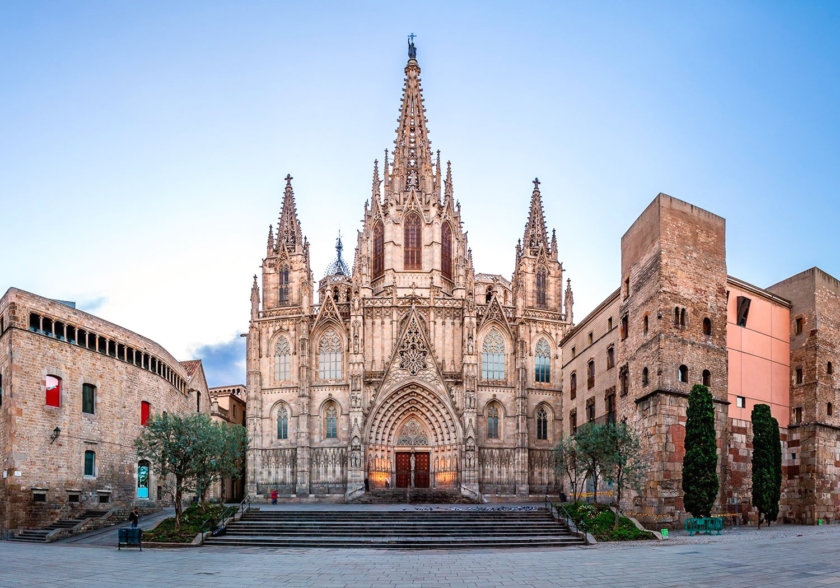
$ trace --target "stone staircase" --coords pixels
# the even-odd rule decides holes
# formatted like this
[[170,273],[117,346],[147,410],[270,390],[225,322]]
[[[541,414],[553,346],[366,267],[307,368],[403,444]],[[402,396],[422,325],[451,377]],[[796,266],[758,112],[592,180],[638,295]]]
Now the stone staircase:
[[8,541],[33,542],[38,542],[43,543],[47,542],[50,535],[53,531],[61,529],[71,530],[78,525],[91,518],[98,518],[104,516],[109,511],[101,510],[89,510],[84,511],[78,518],[62,519],[57,521],[41,529],[26,529],[9,538]]
[[432,504],[472,504],[477,501],[461,495],[458,490],[446,489],[436,489],[425,488],[421,489],[373,489],[350,501],[354,504],[421,504],[425,503]]
[[456,507],[437,509],[429,506],[429,510],[345,510],[251,511],[242,516],[241,520],[229,523],[225,535],[207,538],[204,545],[287,547],[374,548],[422,549],[495,547],[500,548],[523,547],[555,547],[583,545],[584,541],[561,522],[556,521],[546,509],[533,507],[507,507],[503,510],[484,507]]

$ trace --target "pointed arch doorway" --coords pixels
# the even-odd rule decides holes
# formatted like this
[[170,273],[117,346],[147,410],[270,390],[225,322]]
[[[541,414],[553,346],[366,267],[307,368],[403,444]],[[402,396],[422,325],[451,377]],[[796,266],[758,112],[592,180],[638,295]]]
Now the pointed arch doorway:
[[367,428],[367,475],[371,488],[422,488],[459,489],[458,469],[461,431],[456,418],[440,396],[427,388],[417,385],[409,385],[387,395],[374,409]]

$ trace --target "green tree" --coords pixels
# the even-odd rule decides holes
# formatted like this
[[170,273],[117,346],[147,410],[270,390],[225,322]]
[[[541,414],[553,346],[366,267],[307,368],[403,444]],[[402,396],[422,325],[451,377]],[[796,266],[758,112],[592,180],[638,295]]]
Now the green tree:
[[781,455],[780,442],[778,438],[778,427],[771,415],[770,407],[765,404],[756,404],[753,409],[751,415],[753,431],[752,478],[752,505],[757,508],[759,516],[758,521],[759,529],[762,522],[769,522],[778,516],[778,502],[780,494],[780,463],[777,476],[777,453],[780,462]]
[[[612,483],[616,494],[616,506],[620,515],[622,498],[625,489],[632,488],[638,489],[642,479],[645,466],[642,459],[640,440],[633,430],[625,423],[609,423],[604,429],[604,434],[606,438],[606,451],[604,463],[604,478],[608,483]],[[615,517],[614,529],[618,527],[619,517]]]
[[570,497],[572,502],[578,502],[580,495],[580,481],[579,476],[580,468],[578,463],[577,448],[574,437],[566,437],[561,439],[554,449],[556,470],[561,476],[565,475],[569,482]]
[[202,508],[206,511],[206,494],[215,482],[224,478],[241,478],[241,465],[248,445],[247,434],[244,426],[238,425],[231,425],[206,419],[200,423],[199,437],[202,441],[200,448],[196,456],[196,486]]
[[709,517],[720,487],[717,472],[717,454],[713,398],[707,387],[702,385],[695,385],[692,389],[688,402],[685,442],[685,455],[683,461],[682,482],[685,508],[695,517]]
[[776,521],[779,513],[779,505],[781,497],[782,477],[782,452],[779,427],[777,419],[771,417],[772,427],[772,434],[771,439],[773,452],[774,474],[773,499],[771,503],[769,512],[767,514],[767,520],[771,522]]
[[192,483],[195,476],[196,457],[201,457],[203,442],[198,433],[203,425],[206,415],[194,414],[185,417],[164,413],[151,417],[141,435],[134,441],[138,456],[150,460],[154,472],[162,478],[166,478],[171,475],[174,479],[175,520],[177,529],[181,528],[182,505],[183,493],[193,489]]
[[609,438],[606,425],[590,422],[580,427],[574,436],[576,447],[577,461],[579,466],[588,478],[593,481],[594,502],[598,502],[598,481],[603,469],[607,464],[610,450],[609,445]]

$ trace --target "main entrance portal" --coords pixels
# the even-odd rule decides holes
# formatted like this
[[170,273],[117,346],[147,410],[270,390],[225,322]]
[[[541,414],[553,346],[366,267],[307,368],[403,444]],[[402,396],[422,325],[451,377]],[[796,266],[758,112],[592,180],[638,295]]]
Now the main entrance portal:
[[[396,488],[428,488],[430,481],[430,452],[396,452]],[[412,473],[413,475],[413,486],[412,483]]]

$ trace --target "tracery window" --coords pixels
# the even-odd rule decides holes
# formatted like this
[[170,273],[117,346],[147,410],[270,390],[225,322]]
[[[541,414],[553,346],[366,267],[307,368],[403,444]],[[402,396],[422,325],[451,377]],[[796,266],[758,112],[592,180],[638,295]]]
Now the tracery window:
[[550,383],[550,356],[551,350],[548,342],[544,339],[540,339],[536,345],[535,354],[535,382],[540,383]]
[[482,347],[482,379],[487,380],[503,380],[505,377],[505,346],[504,341],[500,333],[496,329],[492,329],[485,338]]
[[277,416],[277,440],[284,440],[288,439],[288,412],[285,407],[281,407],[278,411]]
[[373,238],[373,276],[374,278],[378,277],[384,273],[384,228],[382,222],[377,222],[374,227]]
[[441,265],[443,278],[452,279],[452,258],[451,229],[449,223],[443,223],[441,234]]
[[404,227],[404,270],[422,270],[421,247],[421,220],[417,214],[412,213],[405,216]]
[[487,439],[499,439],[499,410],[497,404],[493,404],[488,408],[487,425]]
[[279,269],[279,303],[284,305],[289,303],[289,266],[285,264]]
[[275,346],[275,381],[280,382],[290,380],[290,346],[288,340],[284,337],[280,337]]
[[537,440],[548,440],[548,417],[546,409],[541,406],[537,412],[536,423],[537,421]]
[[338,438],[337,429],[338,413],[334,403],[330,403],[327,407],[325,413],[325,438],[329,439],[332,438]]
[[546,272],[545,268],[541,267],[537,269],[536,280],[536,300],[537,306],[544,307],[546,306]]
[[332,329],[328,329],[321,338],[319,344],[319,376],[321,380],[337,379],[341,378],[342,371],[341,340],[337,333]]

